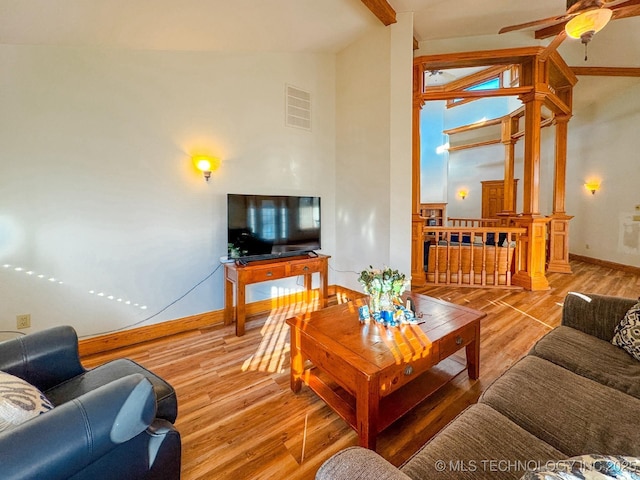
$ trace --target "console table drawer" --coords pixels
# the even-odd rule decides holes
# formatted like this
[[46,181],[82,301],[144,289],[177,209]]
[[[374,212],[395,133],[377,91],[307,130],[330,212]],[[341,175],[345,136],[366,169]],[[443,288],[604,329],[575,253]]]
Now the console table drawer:
[[293,264],[290,267],[290,271],[291,275],[302,275],[316,272],[320,271],[322,262],[319,260],[315,261],[307,262],[303,263]]
[[460,349],[464,347],[476,339],[476,326],[472,324],[464,327],[455,333],[455,334],[444,337],[439,343],[439,356],[440,360],[448,357]]
[[266,266],[263,268],[254,268],[246,272],[245,281],[247,283],[255,283],[265,281],[278,279],[286,277],[286,267],[283,263],[282,265],[274,265]]

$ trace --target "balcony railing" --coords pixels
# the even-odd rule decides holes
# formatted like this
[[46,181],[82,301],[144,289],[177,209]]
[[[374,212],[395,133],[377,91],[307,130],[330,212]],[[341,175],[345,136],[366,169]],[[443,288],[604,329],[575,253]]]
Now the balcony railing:
[[[527,232],[524,228],[489,226],[458,226],[440,227],[426,226],[423,231],[425,244],[424,269],[427,284],[443,284],[450,285],[508,287],[512,286],[512,276],[518,269],[518,249],[520,245],[520,236]],[[489,219],[449,219],[450,221],[466,220],[473,225],[487,224]]]
[[496,218],[454,218],[450,217],[447,219],[450,227],[463,227],[467,228],[488,227],[494,227],[501,226],[501,220]]

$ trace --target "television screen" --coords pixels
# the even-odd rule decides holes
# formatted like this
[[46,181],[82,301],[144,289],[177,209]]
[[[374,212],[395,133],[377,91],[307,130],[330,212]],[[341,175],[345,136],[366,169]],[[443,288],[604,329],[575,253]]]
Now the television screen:
[[228,212],[228,259],[247,260],[255,260],[297,255],[313,251],[320,248],[320,224],[321,220],[320,197],[306,196],[284,196],[262,195],[228,194],[227,202]]

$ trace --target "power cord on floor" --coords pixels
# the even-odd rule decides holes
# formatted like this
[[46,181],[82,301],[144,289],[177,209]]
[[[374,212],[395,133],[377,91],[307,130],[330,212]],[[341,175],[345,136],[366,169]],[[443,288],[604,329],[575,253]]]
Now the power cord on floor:
[[170,303],[155,313],[137,322],[115,329],[107,331],[92,334],[79,337],[80,338],[85,338],[90,336],[103,335],[117,332],[131,328],[142,324],[152,319],[168,309],[169,308],[177,303],[184,298],[199,286],[210,278],[220,269],[223,264],[219,263],[214,270],[179,297],[174,300]]

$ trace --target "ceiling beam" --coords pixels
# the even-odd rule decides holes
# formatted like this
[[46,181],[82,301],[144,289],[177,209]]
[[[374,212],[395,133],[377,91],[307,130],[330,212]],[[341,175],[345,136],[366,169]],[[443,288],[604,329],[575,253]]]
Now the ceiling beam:
[[640,68],[632,67],[580,67],[572,66],[571,69],[575,75],[598,76],[617,76],[636,77],[640,77]]
[[553,25],[535,31],[534,38],[537,39],[545,39],[558,34],[565,29],[564,27],[567,21],[563,21],[563,22]]
[[386,26],[396,23],[396,13],[392,6],[385,0],[361,0],[363,4],[369,8],[374,15]]
[[545,49],[539,57],[540,61],[545,61],[552,53],[556,51],[560,44],[565,40],[567,36],[566,32],[562,29],[556,36]]

